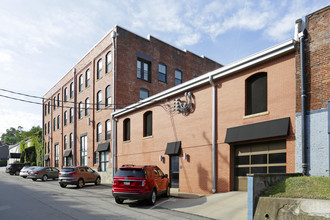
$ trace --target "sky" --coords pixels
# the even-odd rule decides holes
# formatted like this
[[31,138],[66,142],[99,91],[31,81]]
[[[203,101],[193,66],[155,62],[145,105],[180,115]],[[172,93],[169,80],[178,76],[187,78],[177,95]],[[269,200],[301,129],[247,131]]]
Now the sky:
[[[120,26],[138,35],[146,38],[150,35],[183,50],[185,49],[201,56],[203,55],[224,65],[231,63],[290,39],[294,38],[294,25],[296,20],[324,7],[329,5],[329,0],[177,0],[27,0],[0,0],[0,135],[11,127],[23,126],[23,130],[28,130],[33,126],[42,126],[42,110],[41,99],[29,97],[12,93],[5,90],[41,97],[54,85],[97,43],[116,25]],[[9,98],[21,99],[35,103],[27,103]]]

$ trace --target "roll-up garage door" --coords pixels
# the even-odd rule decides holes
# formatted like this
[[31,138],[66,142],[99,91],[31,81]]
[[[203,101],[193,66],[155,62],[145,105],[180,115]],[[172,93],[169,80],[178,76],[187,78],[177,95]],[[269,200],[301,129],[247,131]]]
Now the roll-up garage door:
[[247,178],[246,174],[250,174],[263,173],[267,174],[270,173],[286,173],[286,140],[278,140],[280,141],[275,141],[237,145],[234,146],[235,151],[234,155],[234,186],[235,190],[242,191],[247,191]]

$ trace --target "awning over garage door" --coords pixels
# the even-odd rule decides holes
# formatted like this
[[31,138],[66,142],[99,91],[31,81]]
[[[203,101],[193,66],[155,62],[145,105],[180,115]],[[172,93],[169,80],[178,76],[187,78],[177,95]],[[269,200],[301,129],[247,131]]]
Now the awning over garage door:
[[225,143],[231,143],[243,141],[253,140],[266,138],[275,137],[287,136],[289,133],[289,128],[290,118],[288,117],[286,118],[279,119],[263,122],[257,123],[241,126],[229,128],[228,127],[226,136]]
[[168,143],[166,149],[165,154],[168,155],[179,155],[181,150],[181,141],[176,141],[178,142],[174,142]]

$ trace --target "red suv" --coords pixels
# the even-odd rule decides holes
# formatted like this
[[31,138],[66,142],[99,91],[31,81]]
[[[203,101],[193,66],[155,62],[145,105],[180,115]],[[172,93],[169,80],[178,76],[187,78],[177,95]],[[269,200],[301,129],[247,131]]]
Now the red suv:
[[168,178],[168,175],[163,173],[160,168],[154,165],[141,166],[131,165],[123,165],[115,174],[113,182],[112,193],[115,198],[116,203],[122,204],[124,200],[128,199],[135,200],[148,200],[149,204],[154,205],[158,196],[162,194],[169,196],[170,194],[170,182]]

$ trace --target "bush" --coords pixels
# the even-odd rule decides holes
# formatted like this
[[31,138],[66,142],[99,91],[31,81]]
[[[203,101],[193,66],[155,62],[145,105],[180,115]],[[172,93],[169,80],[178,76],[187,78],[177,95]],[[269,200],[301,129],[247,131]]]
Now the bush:
[[5,166],[7,166],[7,160],[0,160],[0,167]]

